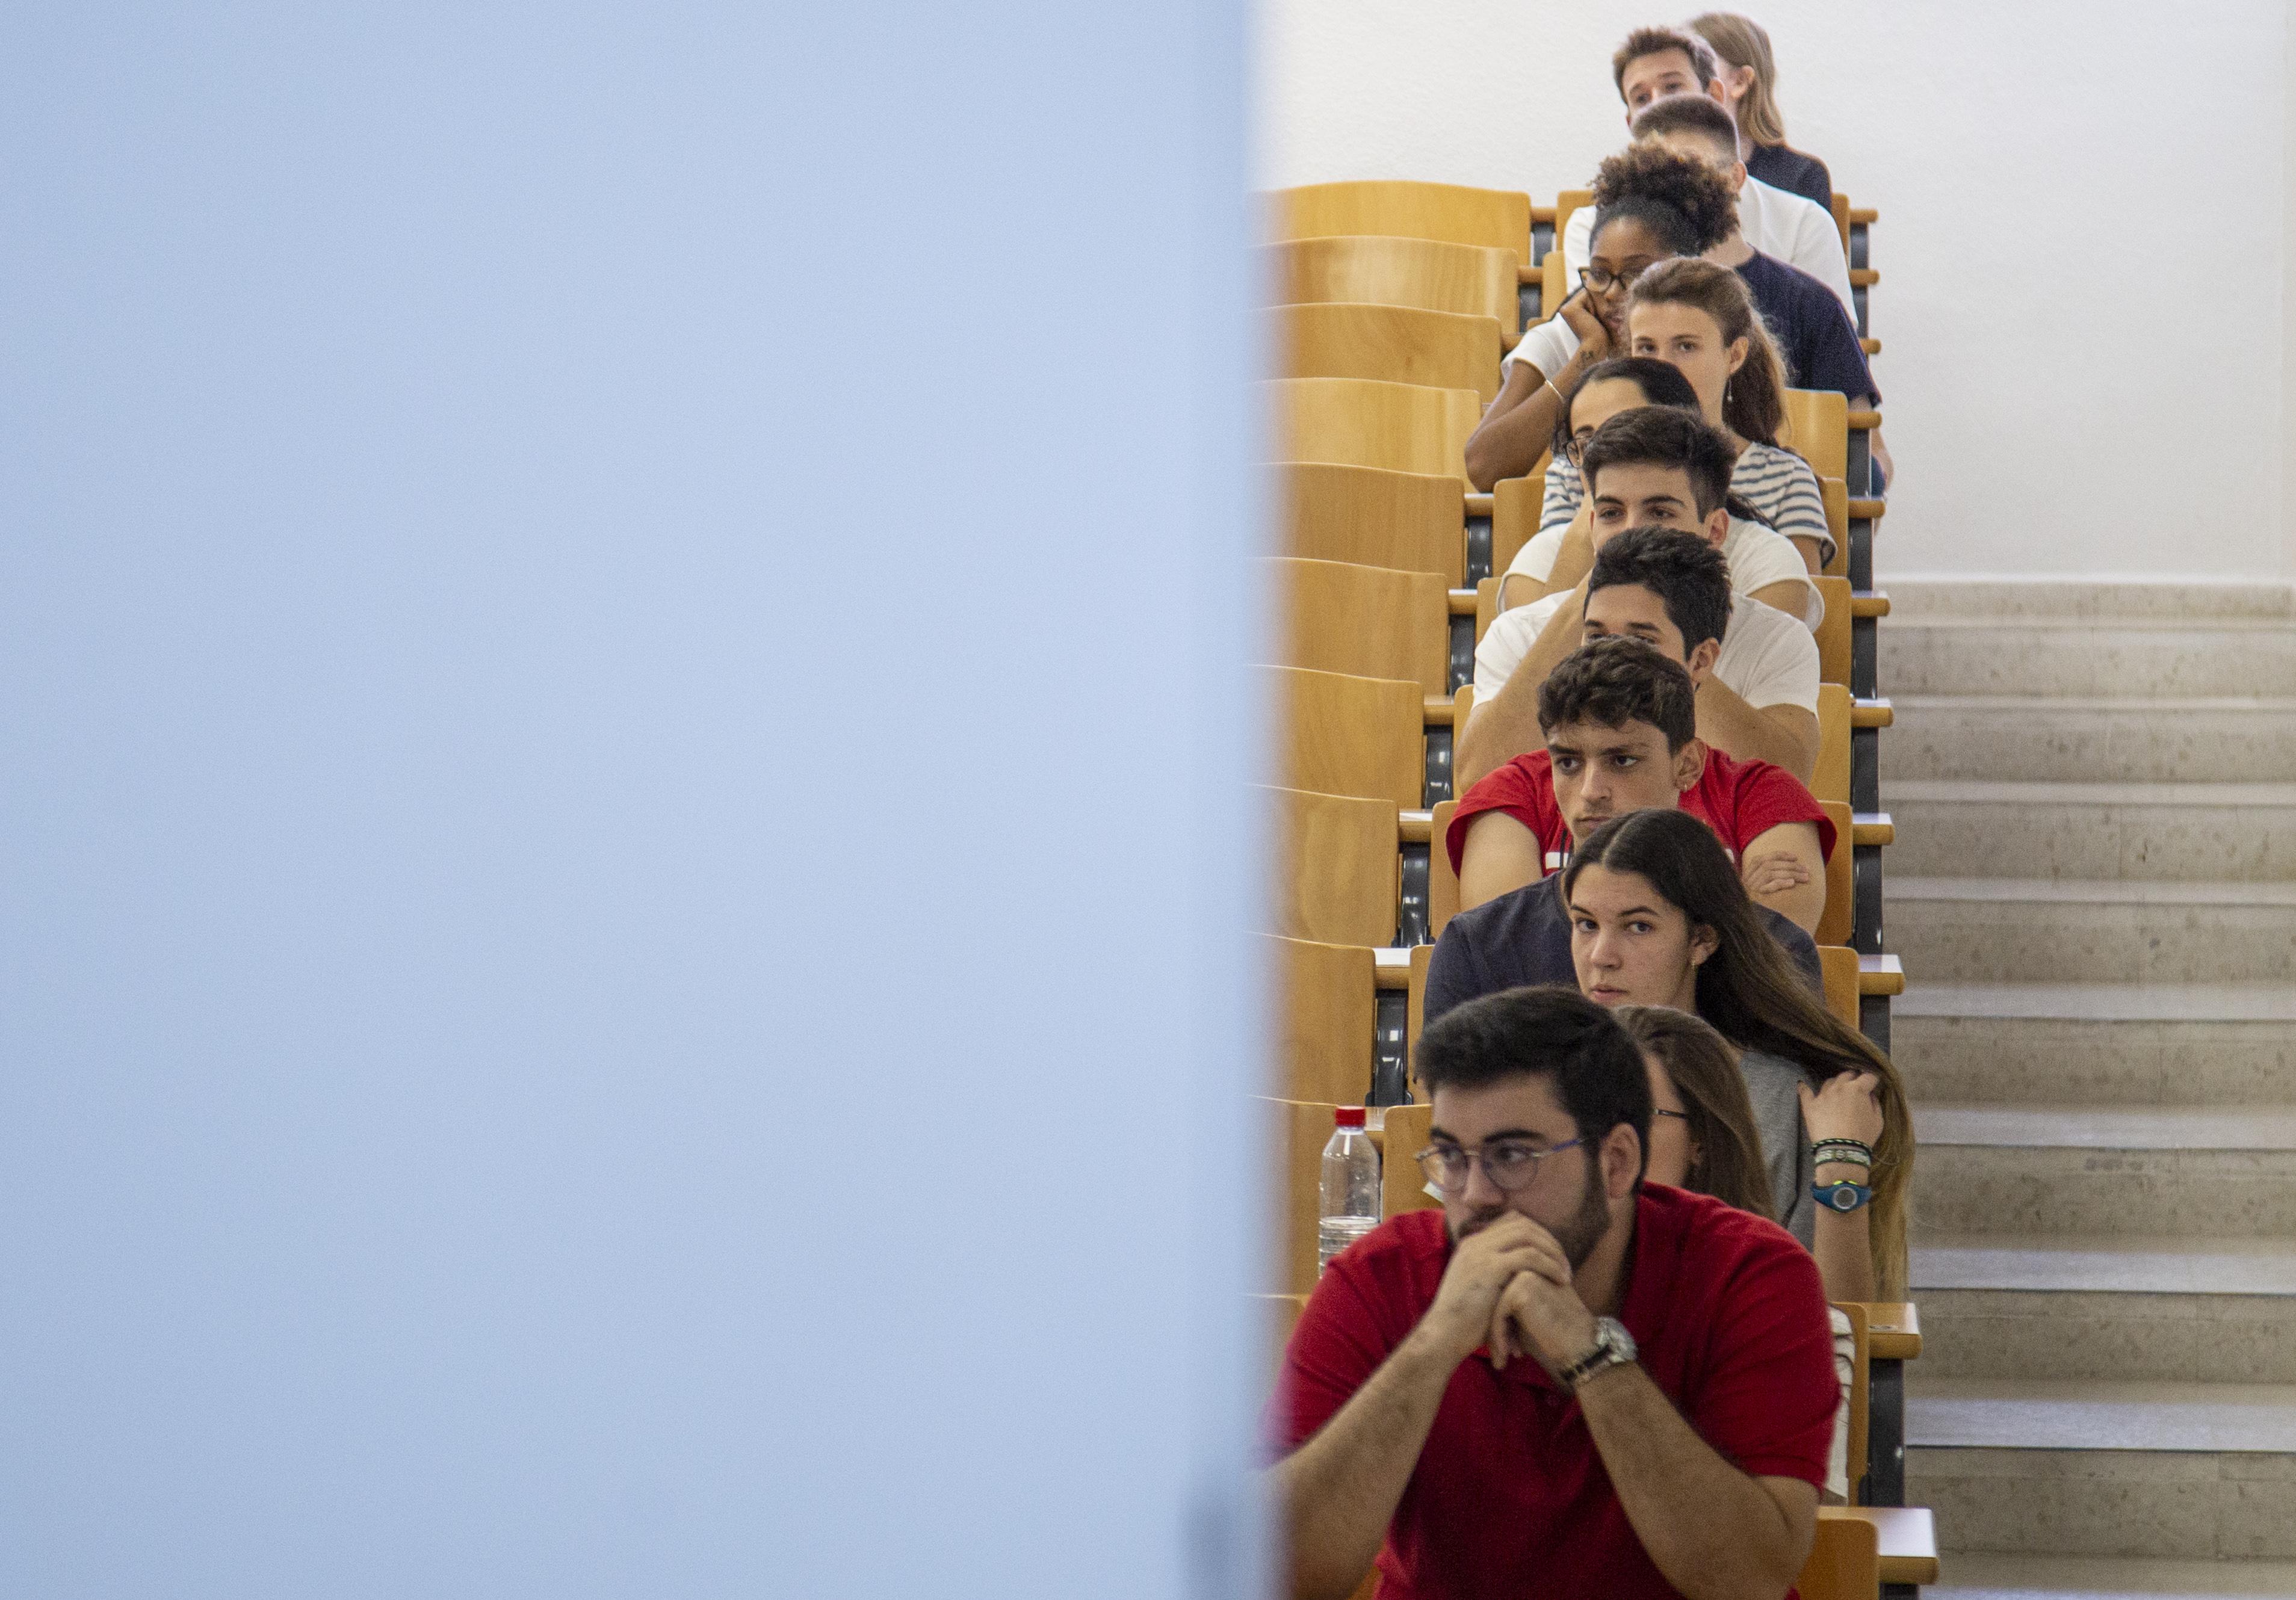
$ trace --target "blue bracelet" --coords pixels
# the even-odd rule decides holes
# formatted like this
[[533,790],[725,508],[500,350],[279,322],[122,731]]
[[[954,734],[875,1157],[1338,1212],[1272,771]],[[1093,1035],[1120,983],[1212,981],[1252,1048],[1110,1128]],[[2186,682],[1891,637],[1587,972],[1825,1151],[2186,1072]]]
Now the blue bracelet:
[[1873,1199],[1871,1187],[1847,1182],[1838,1182],[1831,1185],[1812,1185],[1810,1192],[1812,1198],[1821,1206],[1839,1213],[1849,1213],[1867,1204]]

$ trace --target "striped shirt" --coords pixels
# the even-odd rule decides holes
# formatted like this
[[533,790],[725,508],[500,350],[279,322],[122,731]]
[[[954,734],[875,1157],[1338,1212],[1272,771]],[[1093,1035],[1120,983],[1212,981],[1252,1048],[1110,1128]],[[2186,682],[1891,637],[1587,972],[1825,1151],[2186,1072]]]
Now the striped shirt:
[[[1753,507],[1782,537],[1809,537],[1819,544],[1821,566],[1833,559],[1836,546],[1827,523],[1822,494],[1816,476],[1803,458],[1777,447],[1750,441],[1740,455],[1731,480],[1731,491]],[[1540,520],[1541,530],[1570,524],[1584,499],[1584,488],[1578,468],[1566,457],[1557,455],[1551,460],[1546,472]]]

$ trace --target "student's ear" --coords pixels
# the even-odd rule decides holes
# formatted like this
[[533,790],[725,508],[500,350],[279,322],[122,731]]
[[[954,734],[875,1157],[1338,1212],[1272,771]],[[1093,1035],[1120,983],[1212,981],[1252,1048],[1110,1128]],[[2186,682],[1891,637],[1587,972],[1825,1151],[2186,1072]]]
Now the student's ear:
[[1702,740],[1693,737],[1673,754],[1675,786],[1678,793],[1686,792],[1695,788],[1702,776],[1708,756],[1708,748]]
[[1718,950],[1718,936],[1711,926],[1702,923],[1693,925],[1690,936],[1689,956],[1693,968],[1702,965]]
[[1612,1200],[1623,1199],[1629,1195],[1644,1166],[1643,1145],[1631,1125],[1624,1122],[1615,1125],[1601,1144],[1600,1159],[1606,1195]]
[[1728,350],[1730,373],[1734,374],[1741,370],[1750,352],[1750,341],[1744,336],[1732,341]]
[[[1726,74],[1718,74],[1710,80],[1706,87],[1706,92],[1710,98],[1726,111],[1729,107],[1729,100],[1726,80]],[[1751,69],[1744,69],[1750,72]]]
[[1706,518],[1705,533],[1708,542],[1718,549],[1724,546],[1727,537],[1730,516],[1727,506],[1718,506]]
[[1718,661],[1720,646],[1718,641],[1710,639],[1702,641],[1690,653],[1685,664],[1695,684],[1702,684],[1711,674]]

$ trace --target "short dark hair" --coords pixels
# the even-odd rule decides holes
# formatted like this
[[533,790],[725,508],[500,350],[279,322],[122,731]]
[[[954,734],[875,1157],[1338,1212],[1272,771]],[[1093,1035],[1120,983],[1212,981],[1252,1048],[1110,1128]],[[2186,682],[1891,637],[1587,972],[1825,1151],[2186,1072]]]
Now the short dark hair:
[[1614,86],[1624,98],[1623,76],[1628,66],[1642,57],[1678,50],[1685,54],[1702,91],[1707,89],[1720,73],[1720,61],[1713,47],[1699,36],[1681,29],[1661,26],[1650,26],[1634,29],[1613,54]]
[[1696,734],[1695,688],[1686,669],[1637,636],[1615,635],[1592,640],[1559,663],[1539,687],[1538,715],[1542,731],[1584,722],[1617,729],[1634,722],[1650,723],[1664,734],[1669,751],[1678,751]]
[[[1739,226],[1737,201],[1722,174],[1707,162],[1643,142],[1603,160],[1597,170],[1592,191],[1595,217],[1589,236],[1590,248],[1613,220],[1627,217],[1644,223],[1675,256],[1699,256],[1725,242]],[[1673,96],[1654,103],[1650,111],[1677,100],[1687,103],[1692,96]]]
[[1669,405],[1632,408],[1611,417],[1589,439],[1580,458],[1579,468],[1587,495],[1593,496],[1597,472],[1610,465],[1651,464],[1683,469],[1691,479],[1694,505],[1702,518],[1725,504],[1736,464],[1736,454],[1726,439],[1696,414]]
[[1705,94],[1676,94],[1656,99],[1636,116],[1630,127],[1631,139],[1640,142],[1673,134],[1688,133],[1707,136],[1729,152],[1730,160],[1737,160],[1738,136],[1737,124],[1729,111]]
[[1726,636],[1732,607],[1729,571],[1721,552],[1698,536],[1663,527],[1644,527],[1613,535],[1598,554],[1586,583],[1587,599],[1602,589],[1616,586],[1640,586],[1658,595],[1669,619],[1682,632],[1685,654],[1709,637],[1719,644]]
[[1479,1088],[1521,1075],[1546,1078],[1578,1136],[1595,1146],[1620,1123],[1634,1128],[1646,1161],[1652,1101],[1640,1048],[1608,1010],[1568,987],[1547,986],[1502,990],[1457,1005],[1425,1029],[1416,1047],[1414,1063],[1423,1084],[1431,1094],[1444,1088]]

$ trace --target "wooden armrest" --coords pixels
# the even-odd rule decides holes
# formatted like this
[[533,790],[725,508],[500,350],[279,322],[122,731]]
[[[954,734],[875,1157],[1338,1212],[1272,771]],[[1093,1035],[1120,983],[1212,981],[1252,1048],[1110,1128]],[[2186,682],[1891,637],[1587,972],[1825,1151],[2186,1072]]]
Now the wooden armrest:
[[1882,420],[1879,412],[1868,409],[1858,409],[1847,412],[1846,426],[1850,431],[1872,431],[1880,427]]
[[1906,981],[1899,958],[1894,955],[1860,955],[1859,959],[1859,992],[1861,996],[1893,997],[1903,994]]
[[1374,989],[1387,990],[1407,990],[1410,981],[1410,963],[1408,948],[1389,948],[1374,950]]
[[1431,837],[1431,809],[1406,809],[1398,812],[1398,829],[1400,841],[1408,843],[1428,843]]
[[1852,701],[1851,728],[1882,728],[1892,726],[1894,716],[1893,707],[1888,699],[1879,698]]
[[1518,284],[1538,284],[1543,286],[1545,275],[1543,267],[1537,265],[1518,265]]
[[1454,616],[1474,616],[1477,607],[1477,590],[1471,588],[1452,588],[1447,591],[1447,612]]
[[1853,286],[1871,286],[1878,283],[1880,276],[1878,270],[1871,268],[1851,268],[1849,274],[1850,281]]
[[[1554,207],[1533,205],[1529,213],[1533,223],[1546,222],[1551,225],[1556,218],[1556,211]],[[1853,212],[1853,221],[1857,215]]]
[[1885,847],[1894,843],[1894,825],[1890,813],[1853,813],[1851,832],[1853,846]]
[[1874,1525],[1879,1547],[1879,1576],[1881,1583],[1919,1586],[1937,1583],[1939,1571],[1931,1511],[1923,1507],[1819,1506],[1820,1519],[1864,1521]]
[[1886,593],[1875,591],[1852,593],[1851,614],[1853,618],[1879,618],[1888,616],[1891,610],[1890,601]]
[[1882,353],[1882,344],[1881,340],[1868,337],[1861,337],[1860,341],[1864,352],[1870,357]]
[[1907,1359],[1918,1358],[1922,1350],[1922,1335],[1917,1305],[1912,1302],[1875,1302],[1869,1305],[1870,1354],[1876,1359]]
[[1493,515],[1493,495],[1487,493],[1480,493],[1470,491],[1464,495],[1464,514],[1469,517],[1479,516],[1488,517]]
[[1852,519],[1878,520],[1886,513],[1886,499],[1882,497],[1859,497],[1849,499],[1847,504],[1847,514]]
[[[1878,222],[1878,209],[1865,208],[1853,208],[1848,212],[1849,220],[1853,226],[1861,225],[1872,225]],[[1534,216],[1538,215],[1534,209]]]
[[1454,723],[1456,705],[1454,700],[1447,696],[1427,695],[1423,699],[1423,725],[1431,726],[1449,726]]

